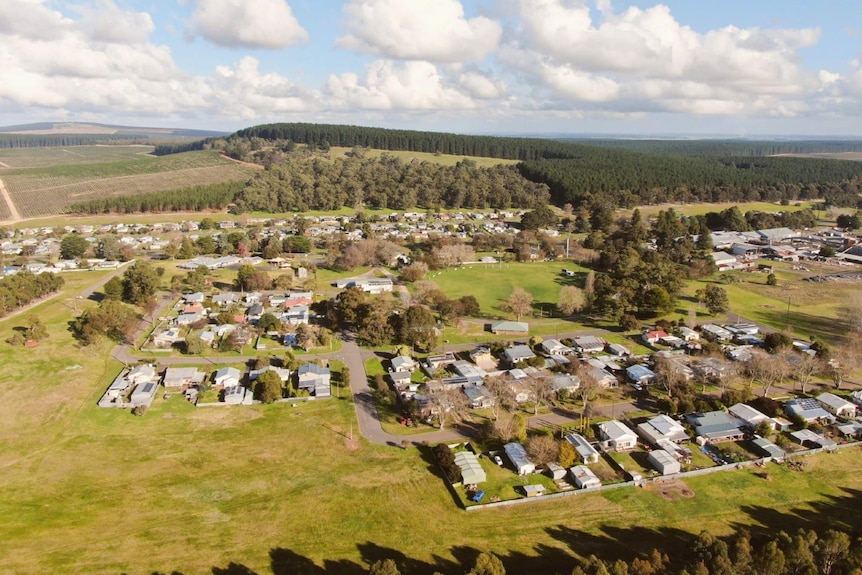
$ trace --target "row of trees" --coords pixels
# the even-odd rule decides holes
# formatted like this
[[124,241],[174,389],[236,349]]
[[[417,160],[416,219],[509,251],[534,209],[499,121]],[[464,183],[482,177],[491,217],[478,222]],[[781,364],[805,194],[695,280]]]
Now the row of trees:
[[47,273],[36,275],[30,272],[21,271],[16,274],[0,279],[0,315],[5,315],[36,300],[59,290],[64,284],[64,279],[57,274]]
[[73,214],[132,213],[187,211],[222,210],[228,206],[245,186],[245,181],[238,181],[186,187],[180,189],[138,194],[129,194],[89,200],[72,204],[66,211]]

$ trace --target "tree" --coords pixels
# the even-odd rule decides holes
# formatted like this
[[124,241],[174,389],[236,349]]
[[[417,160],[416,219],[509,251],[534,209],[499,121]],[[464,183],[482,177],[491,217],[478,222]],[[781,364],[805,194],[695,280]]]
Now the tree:
[[395,562],[391,559],[384,559],[377,561],[370,566],[368,573],[368,575],[401,575]]
[[814,546],[815,558],[815,563],[818,567],[821,575],[831,575],[836,566],[840,564],[847,556],[850,550],[851,545],[851,541],[848,535],[842,532],[830,529],[825,532],[818,540]]
[[149,262],[142,260],[137,260],[126,271],[123,275],[122,286],[123,284],[123,301],[138,305],[154,295],[159,285],[159,277],[156,271]]
[[39,341],[48,337],[48,331],[37,316],[30,316],[28,319],[28,326],[25,333],[25,339],[30,340]]
[[573,286],[564,286],[559,292],[557,307],[565,316],[570,316],[582,310],[586,303],[586,297],[583,291],[577,287]]
[[572,467],[578,461],[578,454],[574,446],[568,441],[564,440],[559,443],[559,450],[558,461],[559,465],[565,469]]
[[502,563],[498,557],[492,553],[481,553],[477,558],[474,566],[468,575],[506,575],[505,569]]
[[777,353],[781,351],[789,349],[793,344],[793,338],[786,334],[781,332],[773,332],[768,334],[764,338],[764,348],[771,353]]
[[189,259],[193,258],[196,254],[195,246],[191,239],[187,236],[184,236],[181,242],[177,257],[181,259]]
[[669,398],[673,398],[675,394],[680,387],[684,386],[687,381],[682,370],[671,360],[665,357],[657,357],[654,369],[656,376],[656,380],[665,390]]
[[197,355],[203,352],[205,347],[202,339],[198,336],[188,335],[185,339],[185,353],[193,355]]
[[114,276],[104,284],[103,289],[106,298],[112,300],[118,300],[122,299],[123,293],[123,280],[118,276]]
[[545,464],[558,461],[560,454],[560,444],[547,435],[536,435],[526,439],[525,448],[532,461],[537,464]]
[[522,315],[524,315],[530,312],[532,308],[533,296],[521,287],[515,287],[501,307],[515,314],[520,321]]
[[435,347],[437,342],[437,338],[436,323],[433,315],[426,306],[418,305],[411,305],[402,316],[400,335],[400,340],[406,344],[412,346],[418,345],[425,350],[429,351]]
[[465,295],[458,300],[461,305],[463,315],[469,317],[478,317],[481,313],[480,305],[476,297],[472,295]]
[[89,248],[89,243],[83,236],[76,234],[69,234],[62,239],[60,245],[60,257],[63,259],[76,259],[81,257],[86,253]]
[[656,285],[648,288],[643,292],[639,309],[642,312],[651,316],[657,316],[665,314],[672,311],[674,303],[673,299],[664,287]]
[[265,333],[271,331],[277,331],[281,329],[281,322],[273,313],[268,312],[261,315],[257,325],[260,330]]
[[429,406],[432,412],[437,419],[439,429],[442,431],[447,423],[460,420],[466,411],[467,407],[466,397],[460,388],[452,388],[437,392],[429,395]]
[[761,353],[753,355],[751,359],[746,363],[746,369],[752,381],[756,381],[760,382],[763,391],[762,395],[766,397],[771,389],[771,387],[780,382],[787,376],[788,370],[786,359],[782,356],[771,356]]
[[283,398],[283,387],[281,379],[274,370],[269,370],[260,374],[255,381],[253,386],[253,390],[255,397],[265,404],[271,404]]
[[401,269],[401,280],[411,283],[422,280],[428,272],[428,266],[425,262],[417,261]]
[[96,253],[97,257],[109,260],[116,261],[121,259],[121,247],[116,235],[113,234],[102,237],[97,247]]
[[261,270],[256,270],[253,265],[244,264],[239,267],[237,272],[237,276],[234,282],[236,288],[243,291],[255,291],[268,289],[271,285],[271,281],[267,273]]
[[778,282],[777,280],[777,276],[773,273],[769,273],[767,276],[766,281],[766,285],[773,286],[777,286]]
[[834,247],[827,245],[822,245],[819,251],[819,256],[828,258],[835,257],[836,253],[836,249]]
[[355,324],[360,308],[367,302],[367,294],[359,287],[353,286],[346,289],[339,293],[336,299],[337,306],[342,324]]
[[715,315],[719,313],[727,311],[729,307],[729,301],[725,289],[714,284],[708,284],[703,290],[697,290],[696,295],[699,300],[706,306],[710,314]]
[[524,230],[536,230],[550,227],[556,225],[558,219],[556,213],[551,208],[546,205],[540,205],[533,210],[524,214],[521,219],[521,223]]

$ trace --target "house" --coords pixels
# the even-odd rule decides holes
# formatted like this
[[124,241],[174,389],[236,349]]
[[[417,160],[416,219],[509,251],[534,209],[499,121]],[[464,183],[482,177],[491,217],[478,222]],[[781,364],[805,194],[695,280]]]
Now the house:
[[331,397],[330,383],[331,373],[329,367],[323,367],[313,363],[303,364],[297,371],[298,381],[298,388],[307,390],[317,398]]
[[224,308],[229,306],[238,301],[238,296],[234,293],[225,293],[221,294],[218,294],[212,297],[212,302],[220,308]]
[[401,371],[412,372],[419,365],[411,356],[400,355],[402,356],[396,356],[390,360],[392,371]]
[[487,375],[486,371],[474,364],[465,360],[459,360],[450,365],[450,369],[459,377],[465,378],[469,382],[478,384],[482,382]]
[[486,474],[475,454],[469,451],[462,451],[455,453],[454,463],[460,468],[462,483],[465,485],[474,485],[486,481]]
[[156,382],[158,377],[155,366],[151,364],[143,364],[133,367],[126,376],[126,378],[131,385],[139,385],[148,382]]
[[850,396],[851,401],[857,405],[858,405],[862,406],[862,390],[859,390],[852,392]]
[[505,360],[511,365],[515,365],[519,363],[536,357],[535,355],[528,345],[522,344],[514,345],[506,349],[503,354]]
[[599,459],[599,452],[582,436],[575,433],[565,435],[564,439],[573,445],[578,453],[583,464],[585,465],[597,463]]
[[765,421],[772,427],[773,425],[772,419],[762,413],[758,410],[746,404],[738,403],[728,408],[729,413],[743,422],[747,428],[753,431],[759,424]]
[[439,369],[452,364],[458,360],[452,352],[447,352],[443,354],[431,355],[425,358],[425,369],[432,374]]
[[531,461],[529,459],[525,449],[522,444],[513,442],[504,445],[504,450],[508,458],[513,465],[517,473],[522,476],[527,474],[534,473],[536,469],[536,465]]
[[816,421],[833,422],[835,417],[823,408],[818,400],[811,398],[799,398],[785,402],[785,411],[792,420],[795,417],[799,418],[808,423]]
[[280,318],[281,321],[291,326],[304,325],[308,325],[310,316],[309,311],[309,307],[306,305],[295,305],[287,308]]
[[745,345],[726,350],[726,356],[731,360],[737,362],[747,362],[751,360],[754,354],[751,346]]
[[186,304],[203,304],[205,300],[205,295],[201,292],[195,292],[197,293],[187,294],[183,296],[183,299]]
[[496,366],[496,360],[488,347],[479,347],[469,351],[469,356],[470,360],[487,371],[488,370],[493,370]]
[[743,439],[745,435],[743,428],[743,422],[723,411],[714,411],[703,413],[693,413],[685,415],[686,421],[695,428],[696,434],[707,442],[714,443],[725,441],[735,441]]
[[611,420],[599,424],[598,428],[601,439],[601,444],[604,450],[623,451],[633,449],[637,446],[637,434],[622,423],[616,420]]
[[198,385],[204,381],[206,377],[206,373],[195,368],[167,367],[162,382],[165,388],[169,390],[184,390],[190,387]]
[[562,374],[551,377],[549,381],[550,386],[553,391],[558,394],[565,392],[572,393],[576,392],[580,387],[580,379],[579,377],[571,375]]
[[249,322],[254,322],[258,321],[264,312],[264,306],[260,303],[252,303],[248,308],[246,312],[246,316]]
[[257,370],[253,370],[249,372],[249,381],[252,382],[256,381],[261,375],[269,371],[275,372],[276,374],[283,383],[286,383],[290,378],[291,373],[289,369],[285,368],[281,368],[269,365]]
[[153,400],[158,389],[158,384],[153,381],[147,381],[136,386],[130,397],[131,406],[135,407],[144,406],[149,407]]
[[678,333],[680,338],[687,342],[695,342],[700,340],[700,334],[696,331],[685,326],[678,327]]
[[855,418],[857,411],[857,407],[852,403],[836,395],[827,392],[817,396],[817,401],[829,412],[838,417]]
[[676,443],[687,441],[690,439],[687,431],[681,424],[665,414],[661,414],[649,420],[638,425],[636,429],[637,433],[644,441],[653,446],[657,446],[659,441],[666,440]]
[[700,329],[704,337],[712,341],[731,341],[733,337],[733,334],[727,330],[719,326],[712,324],[703,324]]
[[663,476],[681,473],[681,467],[680,463],[673,455],[662,449],[657,449],[650,452],[647,457],[649,464]]
[[581,337],[573,338],[573,347],[578,353],[585,354],[590,354],[602,352],[606,344],[605,340],[594,336],[585,336]]
[[616,377],[604,369],[601,369],[594,366],[588,366],[586,371],[589,376],[594,379],[598,386],[604,389],[617,386],[619,382]]
[[724,271],[744,268],[744,264],[741,263],[736,256],[723,251],[716,251],[711,254],[718,271]]
[[160,348],[165,348],[170,347],[175,343],[184,339],[180,334],[180,329],[177,327],[172,327],[153,336],[152,340],[155,347]]
[[569,469],[569,474],[576,487],[580,489],[593,489],[601,487],[601,481],[592,470],[584,466],[574,466]]
[[215,387],[219,387],[226,388],[239,386],[242,373],[238,369],[231,367],[223,367],[215,372],[213,382]]
[[642,385],[646,385],[655,382],[657,377],[653,371],[647,367],[641,364],[634,364],[626,368],[626,377],[630,382]]
[[573,353],[572,348],[564,345],[559,341],[555,339],[548,339],[541,342],[541,347],[544,353],[549,356],[554,355],[565,355]]
[[657,343],[661,340],[668,337],[669,333],[668,335],[664,330],[651,330],[643,332],[642,336],[643,341],[649,344],[653,344]]
[[196,323],[201,320],[204,319],[204,315],[199,311],[193,311],[195,312],[182,313],[177,316],[174,321],[176,325],[181,326],[190,325]]
[[620,344],[611,343],[606,346],[606,350],[611,354],[615,356],[622,357],[628,356],[632,355],[631,351],[626,347]]
[[396,389],[402,390],[410,385],[412,376],[411,372],[407,371],[393,371],[389,373],[389,377]]
[[490,326],[490,332],[496,334],[502,334],[519,335],[523,336],[528,334],[529,330],[529,326],[527,322],[509,321],[495,321]]
[[462,388],[468,399],[468,402],[471,408],[477,409],[492,408],[495,404],[495,399],[484,386],[476,385],[467,385]]
[[252,393],[241,386],[226,387],[223,395],[223,399],[226,404],[233,405],[239,405],[244,402],[247,393]]
[[366,279],[353,279],[339,280],[333,283],[333,287],[341,289],[356,287],[367,293],[376,294],[393,291],[393,281],[389,278],[370,278]]
[[556,463],[546,463],[543,473],[547,475],[553,480],[560,480],[564,479],[568,471]]

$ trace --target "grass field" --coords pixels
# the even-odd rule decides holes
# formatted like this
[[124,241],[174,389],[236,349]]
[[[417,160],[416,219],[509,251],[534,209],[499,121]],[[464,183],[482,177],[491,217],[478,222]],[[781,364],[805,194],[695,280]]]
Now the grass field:
[[[667,204],[644,206],[638,207],[643,217],[657,216],[658,212],[672,207],[677,213],[689,216],[703,215],[709,212],[721,212],[736,205],[744,213],[749,211],[772,212],[796,211],[812,207],[818,202],[794,202],[786,207],[779,203],[767,202],[750,202],[748,203],[705,203],[683,204]],[[618,210],[619,215],[630,217],[634,210]]]
[[[60,213],[70,203],[111,196],[177,189],[189,186],[247,179],[254,169],[221,157],[218,153],[203,151],[156,157],[145,155],[117,158],[99,163],[86,161],[80,163],[9,169],[3,170],[0,174],[13,201],[23,217],[37,217]],[[44,149],[45,153],[53,156],[57,153],[55,149]]]
[[[672,500],[650,489],[623,489],[501,510],[466,513],[458,508],[427,457],[414,447],[405,450],[360,442],[356,451],[344,437],[357,432],[353,405],[346,399],[290,405],[195,409],[176,394],[168,401],[159,396],[146,416],[138,419],[124,410],[99,410],[94,403],[122,366],[108,358],[108,343],[80,352],[66,328],[77,304],[73,294],[103,276],[96,272],[67,275],[67,292],[35,308],[51,337],[32,350],[0,344],[0,532],[0,572],[31,574],[53,572],[100,574],[169,572],[194,573],[304,573],[312,563],[332,574],[356,575],[378,558],[395,557],[403,570],[413,573],[464,573],[459,565],[484,549],[500,553],[510,573],[571,571],[575,555],[614,553],[629,559],[656,544],[672,554],[675,546],[703,528],[726,534],[742,524],[770,532],[827,520],[832,527],[860,526],[857,510],[862,478],[858,448],[812,458],[806,473],[769,465],[769,482],[748,471],[736,471],[687,480],[694,497]],[[25,318],[0,321],[0,339],[5,339]],[[520,484],[520,480],[503,474],[500,490]]]
[[[397,157],[404,161],[409,161],[415,159],[447,166],[453,166],[466,159],[473,161],[480,167],[489,167],[497,165],[513,165],[519,163],[519,160],[514,160],[484,157],[471,157],[423,152],[403,151],[396,151],[376,150],[370,149],[365,151],[366,157],[378,157],[384,154]],[[333,157],[343,157],[348,153],[352,151],[352,148],[340,147],[332,147],[329,154]]]

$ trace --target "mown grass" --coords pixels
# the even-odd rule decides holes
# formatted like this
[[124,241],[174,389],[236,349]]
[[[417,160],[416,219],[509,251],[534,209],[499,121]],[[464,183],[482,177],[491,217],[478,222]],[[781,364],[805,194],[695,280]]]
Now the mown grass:
[[[27,574],[52,572],[93,573],[209,572],[236,564],[257,573],[287,573],[279,561],[309,561],[333,573],[355,573],[380,557],[399,557],[416,572],[464,573],[460,563],[482,549],[500,553],[509,572],[569,572],[577,555],[608,552],[628,558],[657,544],[670,553],[686,538],[704,529],[727,534],[742,524],[772,532],[820,519],[832,526],[859,525],[857,490],[862,490],[858,448],[812,458],[806,473],[768,465],[769,482],[748,471],[735,471],[687,480],[696,497],[671,501],[652,490],[624,489],[505,509],[466,514],[457,507],[430,459],[417,448],[400,449],[361,442],[355,451],[345,437],[356,431],[354,406],[347,399],[265,406],[196,409],[177,395],[166,401],[160,394],[146,416],[137,419],[127,411],[98,409],[95,402],[122,366],[107,358],[109,343],[79,351],[65,327],[73,314],[71,292],[35,308],[52,336],[33,350],[0,344],[0,546],[0,571]],[[0,338],[5,339],[22,319],[0,321]],[[522,480],[498,470],[512,487]]]

